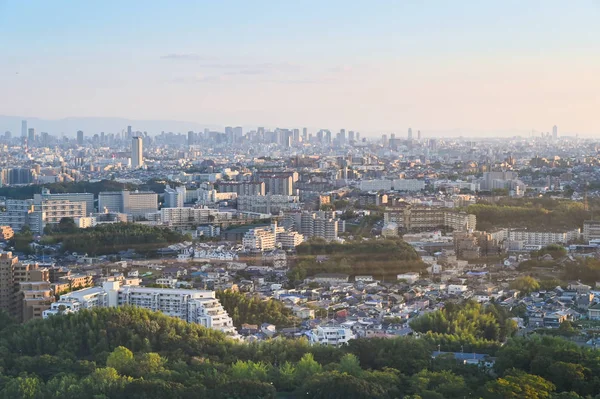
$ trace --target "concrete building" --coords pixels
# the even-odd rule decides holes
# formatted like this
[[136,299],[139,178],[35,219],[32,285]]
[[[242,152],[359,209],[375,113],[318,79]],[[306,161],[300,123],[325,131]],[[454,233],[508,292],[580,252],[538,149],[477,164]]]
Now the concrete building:
[[42,201],[47,200],[64,200],[72,202],[81,202],[85,204],[84,209],[85,215],[95,212],[94,201],[94,193],[51,193],[50,190],[43,188],[41,194],[34,194],[34,200],[33,198],[34,205]]
[[38,264],[32,263],[25,263],[19,262],[19,259],[10,252],[0,253],[0,309],[5,311],[10,315],[21,321],[26,321],[32,318],[41,317],[41,312],[49,308],[54,299],[50,291],[49,272],[48,268],[41,268]]
[[546,246],[552,244],[565,244],[578,239],[581,237],[581,232],[579,228],[575,229],[563,231],[535,231],[523,229],[503,229],[495,231],[492,234],[494,238],[500,241],[506,240],[510,242],[520,242],[524,245],[535,245]]
[[68,311],[98,307],[109,307],[134,306],[161,312],[169,316],[178,318],[191,323],[201,324],[205,327],[219,330],[230,335],[237,335],[233,322],[216,297],[214,291],[208,291],[184,289],[152,288],[133,285],[121,285],[121,281],[107,281],[100,287],[95,287],[72,292],[61,296],[57,304],[43,314],[44,318],[57,314],[63,313],[59,308],[60,304],[70,304]]
[[2,225],[11,227],[15,231],[20,231],[24,226],[29,224],[29,218],[34,209],[33,204],[33,200],[23,200],[7,199],[5,203],[6,210],[0,213],[0,224]]
[[158,194],[152,192],[130,191],[121,191],[119,192],[100,192],[98,201],[100,212],[125,213],[136,219],[141,218],[150,213],[156,213],[158,210]]
[[586,241],[595,240],[600,239],[600,220],[590,220],[584,221],[583,228],[583,239]]
[[185,202],[186,196],[186,190],[185,186],[179,186],[174,189],[167,185],[165,189],[164,196],[164,207],[169,208],[178,208],[183,207]]
[[204,207],[195,208],[183,207],[176,208],[163,208],[159,211],[161,224],[168,226],[170,228],[182,230],[190,230],[194,229],[200,225],[205,224],[231,216],[231,213],[220,212],[216,209]]
[[222,182],[224,181],[218,183],[218,191],[221,193],[235,193],[239,196],[264,196],[266,193],[265,182]]
[[135,169],[143,167],[144,163],[143,156],[143,141],[142,137],[136,136],[138,137],[132,137],[131,156],[131,167]]
[[445,227],[457,231],[464,231],[475,230],[476,226],[476,216],[462,212],[455,212],[440,208],[416,207],[409,206],[401,208],[388,208],[384,214],[384,226],[390,224],[396,224],[401,231],[422,231]]
[[412,192],[424,190],[425,186],[425,181],[421,180],[413,179],[396,179],[392,181],[392,189],[396,191],[408,191]]
[[29,215],[29,225],[32,231],[41,234],[47,224],[58,224],[62,218],[79,218],[87,216],[88,212],[88,208],[93,212],[93,204],[94,198],[93,194],[79,193],[51,194],[47,189],[43,189],[42,194],[35,194],[33,201],[34,209],[33,213]]
[[277,195],[255,196],[239,196],[237,199],[237,208],[239,211],[243,211],[267,214],[275,214],[281,212],[300,208],[299,196]]
[[271,226],[259,227],[248,230],[244,235],[242,241],[243,247],[253,251],[268,251],[276,248],[276,238],[278,229],[282,229],[275,224],[275,226]]
[[344,221],[337,218],[335,212],[323,211],[314,212],[304,211],[286,212],[283,219],[283,226],[289,228],[302,234],[307,240],[313,237],[317,237],[322,238],[328,241],[332,241],[338,239],[338,234],[345,231]]
[[318,344],[332,346],[340,346],[348,343],[352,339],[356,338],[355,334],[353,333],[351,329],[339,326],[318,326],[316,329],[312,330],[310,337],[310,342],[314,344]]

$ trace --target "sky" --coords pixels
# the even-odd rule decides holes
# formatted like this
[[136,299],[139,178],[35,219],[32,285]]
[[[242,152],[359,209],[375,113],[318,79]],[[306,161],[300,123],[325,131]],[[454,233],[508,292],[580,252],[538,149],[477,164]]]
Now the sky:
[[0,0],[0,114],[55,119],[70,117],[115,117],[189,121],[217,125],[341,128],[372,132],[405,132],[409,127],[427,132],[461,132],[550,131],[556,123],[561,133],[600,134],[600,0],[557,1],[553,0],[468,0],[275,1],[208,1],[97,0],[75,1]]

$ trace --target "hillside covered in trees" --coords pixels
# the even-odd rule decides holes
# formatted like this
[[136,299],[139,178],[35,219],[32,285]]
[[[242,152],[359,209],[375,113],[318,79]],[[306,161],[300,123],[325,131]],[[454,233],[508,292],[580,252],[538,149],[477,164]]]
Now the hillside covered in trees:
[[215,331],[142,309],[126,308],[99,308],[74,314],[33,321],[23,325],[12,324],[3,314],[0,327],[0,398],[48,399],[111,398],[145,399],[222,398],[358,398],[457,399],[467,397],[489,399],[511,398],[528,399],[560,399],[597,398],[600,391],[600,354],[560,339],[550,337],[514,338],[492,352],[497,358],[494,374],[474,366],[463,365],[448,357],[431,358],[431,354],[438,346],[428,338],[358,339],[341,348],[308,345],[307,340],[275,340],[251,344],[236,342]]
[[[546,198],[531,198],[521,199],[506,198],[494,203],[480,203],[468,206],[467,212],[477,216],[477,229],[481,231],[488,231],[494,228],[502,227],[521,228],[534,228],[542,230],[582,228],[583,222],[592,218],[593,209],[585,210],[583,203],[563,200],[557,200]],[[596,204],[590,206],[594,208]]]
[[147,253],[169,245],[191,239],[190,237],[166,228],[144,225],[136,223],[101,224],[94,227],[83,229],[78,229],[67,219],[63,219],[59,224],[45,231],[50,235],[44,237],[44,242],[61,242],[64,250],[70,252],[85,253],[92,255],[114,254],[124,250],[132,249],[140,253]]
[[308,276],[323,272],[332,273],[344,273],[352,275],[372,275],[385,280],[391,281],[396,279],[397,274],[409,271],[423,271],[426,267],[413,247],[401,239],[360,240],[343,243],[329,242],[319,239],[313,239],[297,246],[297,262],[288,275],[291,281],[299,281]]

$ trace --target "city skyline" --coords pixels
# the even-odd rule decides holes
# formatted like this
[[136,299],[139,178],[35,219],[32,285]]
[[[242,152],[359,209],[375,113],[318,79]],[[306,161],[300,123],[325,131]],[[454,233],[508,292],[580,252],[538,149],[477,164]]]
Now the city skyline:
[[[382,2],[375,4],[338,2],[294,4],[251,3],[235,2],[225,5],[207,3],[168,8],[157,2],[131,2],[126,5],[111,1],[100,4],[72,4],[52,20],[45,18],[54,6],[43,2],[2,4],[0,18],[2,36],[12,40],[4,45],[6,60],[0,67],[0,83],[5,89],[0,103],[4,114],[27,118],[108,117],[144,120],[170,120],[221,126],[266,126],[352,129],[372,135],[381,132],[405,132],[408,126],[436,135],[452,131],[476,132],[550,131],[555,124],[567,133],[593,135],[600,130],[594,111],[600,103],[597,95],[600,85],[596,72],[599,66],[596,20],[600,13],[598,2],[586,1],[575,7],[555,1],[533,1],[525,9],[520,2],[512,1],[493,4],[435,2],[431,4]],[[26,16],[30,24],[19,24]]]

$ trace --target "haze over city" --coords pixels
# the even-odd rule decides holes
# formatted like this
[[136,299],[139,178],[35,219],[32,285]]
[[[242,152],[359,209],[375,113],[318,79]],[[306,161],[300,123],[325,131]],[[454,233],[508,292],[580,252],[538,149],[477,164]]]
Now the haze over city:
[[[340,1],[274,2],[261,1],[195,2],[118,1],[57,3],[40,1],[0,2],[0,39],[3,55],[0,65],[0,113],[9,117],[0,117],[0,130],[20,131],[20,119],[27,119],[39,129],[73,136],[78,129],[96,132],[130,124],[154,134],[167,129],[164,124],[144,121],[187,121],[169,129],[183,132],[212,126],[275,127],[308,126],[311,130],[349,128],[362,131],[364,136],[395,132],[404,135],[408,127],[417,127],[429,136],[511,135],[550,131],[557,124],[564,135],[592,136],[600,131],[597,111],[600,105],[600,40],[600,2],[591,0],[576,2],[547,1],[457,2],[382,1],[369,3]],[[61,118],[125,118],[132,122],[116,123],[107,119],[89,119],[78,124],[66,124]],[[33,117],[57,122],[33,122]]]

